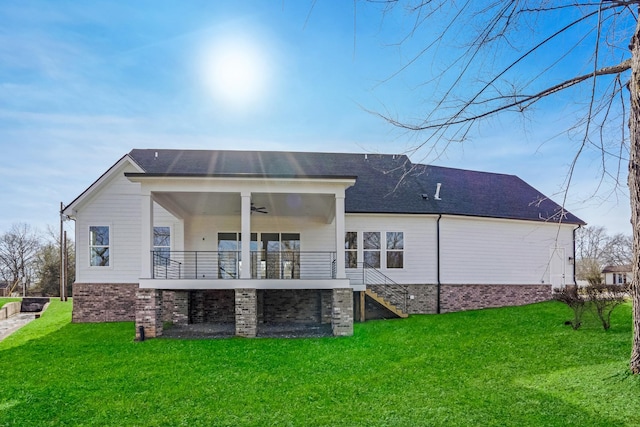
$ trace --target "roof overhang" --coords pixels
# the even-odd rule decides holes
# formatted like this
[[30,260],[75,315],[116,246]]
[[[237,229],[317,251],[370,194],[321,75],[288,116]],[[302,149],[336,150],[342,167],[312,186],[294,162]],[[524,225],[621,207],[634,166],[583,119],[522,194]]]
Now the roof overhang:
[[70,217],[74,217],[77,210],[89,199],[124,168],[128,165],[132,166],[142,174],[143,169],[127,154],[122,157],[104,173],[68,205],[63,208],[61,214]]
[[140,193],[151,195],[154,200],[178,218],[197,215],[240,215],[240,195],[250,195],[255,206],[263,208],[273,217],[320,217],[329,223],[335,216],[335,199],[339,197],[345,198],[346,189],[354,185],[357,177],[333,176],[299,176],[285,175],[273,176],[236,174],[230,175],[175,175],[132,173],[125,173],[126,178],[131,182],[141,184]]

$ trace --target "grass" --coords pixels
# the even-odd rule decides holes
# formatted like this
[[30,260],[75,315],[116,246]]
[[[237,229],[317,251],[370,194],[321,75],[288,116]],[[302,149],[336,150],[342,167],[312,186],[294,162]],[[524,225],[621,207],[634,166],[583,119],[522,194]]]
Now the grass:
[[22,301],[21,300],[21,298],[5,297],[0,297],[0,308],[6,304],[10,302]]
[[43,316],[0,343],[0,425],[234,426],[238,425],[367,426],[503,426],[640,426],[640,378],[627,375],[631,341],[631,307],[625,304],[614,311],[611,330],[604,332],[596,319],[585,315],[584,326],[577,332],[562,324],[571,316],[566,306],[553,302],[521,307],[436,315],[413,316],[406,320],[374,321],[356,325],[354,338],[291,339],[153,340],[135,343],[133,323],[70,324],[70,304],[54,300]]

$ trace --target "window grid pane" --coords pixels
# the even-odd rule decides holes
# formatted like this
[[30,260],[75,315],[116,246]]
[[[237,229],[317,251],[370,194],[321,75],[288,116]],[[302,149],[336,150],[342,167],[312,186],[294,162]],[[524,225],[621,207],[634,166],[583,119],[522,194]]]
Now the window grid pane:
[[364,251],[364,262],[369,266],[375,268],[380,268],[380,251]]
[[403,268],[403,252],[401,251],[388,251],[387,254],[387,268]]
[[363,245],[364,249],[379,249],[381,248],[380,241],[380,232],[364,232],[363,235]]
[[396,250],[400,249],[404,249],[404,243],[403,232],[387,232],[386,235],[387,240],[386,241],[386,245],[387,249],[392,249],[390,250],[396,249]]
[[109,266],[109,226],[90,226],[89,229],[89,266]]

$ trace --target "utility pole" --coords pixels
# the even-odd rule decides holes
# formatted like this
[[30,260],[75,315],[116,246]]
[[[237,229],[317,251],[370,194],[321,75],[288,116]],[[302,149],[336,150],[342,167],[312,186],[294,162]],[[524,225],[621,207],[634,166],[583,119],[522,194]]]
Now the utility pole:
[[65,273],[64,251],[65,237],[65,233],[63,229],[63,213],[64,206],[63,202],[60,202],[60,252],[59,250],[60,256],[60,301],[64,301]]
[[67,290],[68,270],[68,253],[67,236],[67,232],[68,231],[64,230],[64,235],[63,239],[64,243],[64,248],[63,253],[64,255],[63,260],[64,268],[63,273],[63,277],[62,296],[64,297],[64,301],[68,300]]

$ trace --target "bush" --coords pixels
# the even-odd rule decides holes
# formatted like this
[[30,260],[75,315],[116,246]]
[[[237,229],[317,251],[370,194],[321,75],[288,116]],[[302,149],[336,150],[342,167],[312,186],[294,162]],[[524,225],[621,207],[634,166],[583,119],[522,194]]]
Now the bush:
[[616,285],[596,284],[598,285],[590,285],[585,288],[586,296],[597,316],[600,320],[605,331],[611,327],[611,314],[616,307],[624,302],[627,295],[628,290],[626,286]]
[[564,303],[574,311],[574,319],[567,322],[576,330],[582,325],[582,316],[587,308],[591,308],[600,321],[605,331],[611,327],[611,314],[616,307],[624,302],[628,292],[628,287],[619,285],[609,285],[598,283],[600,284],[590,284],[584,288],[580,288],[576,286],[567,286],[554,290],[553,298],[556,300]]
[[587,300],[582,294],[577,286],[566,286],[558,289],[554,289],[553,298],[556,300],[564,303],[573,310],[574,316],[573,320],[568,321],[574,330],[579,329],[582,323],[582,316],[587,307]]

